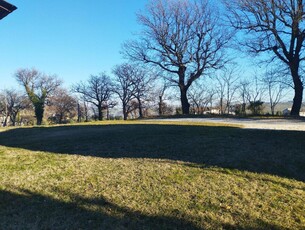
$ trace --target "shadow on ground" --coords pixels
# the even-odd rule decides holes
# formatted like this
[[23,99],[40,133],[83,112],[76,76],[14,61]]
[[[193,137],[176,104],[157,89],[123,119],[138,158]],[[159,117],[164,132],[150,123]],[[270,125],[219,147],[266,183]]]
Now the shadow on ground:
[[[191,223],[181,219],[181,220],[169,217],[155,216],[150,216],[124,208],[118,206],[110,202],[103,198],[96,199],[92,199],[77,197],[73,197],[73,202],[67,203],[60,201],[25,190],[18,191],[20,194],[4,191],[0,191],[0,209],[1,217],[0,228],[2,229],[18,227],[22,226],[22,229],[109,229],[141,229],[148,225],[152,230],[164,226],[171,226],[171,229],[199,229]],[[93,210],[85,209],[87,205],[96,208]]]
[[188,126],[166,125],[155,125],[151,124],[141,125],[130,124],[128,125],[97,125],[29,128],[12,129],[0,133],[0,145],[38,151],[110,158],[144,158],[178,160],[188,163],[193,163],[206,166],[216,166],[260,173],[266,173],[295,179],[305,182],[305,132],[262,130],[251,130],[227,127]]
[[[116,205],[108,201],[102,197],[97,199],[91,199],[74,196],[71,202],[66,202],[58,201],[49,197],[34,193],[27,190],[18,190],[14,192],[0,191],[0,229],[20,229],[20,225],[22,229],[195,229],[201,229],[184,219],[178,219],[173,217],[163,216],[151,216],[125,208]],[[260,220],[249,220],[248,224],[242,226],[234,225],[230,225],[223,223],[210,223],[211,226],[215,225],[224,229],[263,229],[281,229],[274,225],[270,225]],[[88,206],[94,207],[94,211],[86,208]]]

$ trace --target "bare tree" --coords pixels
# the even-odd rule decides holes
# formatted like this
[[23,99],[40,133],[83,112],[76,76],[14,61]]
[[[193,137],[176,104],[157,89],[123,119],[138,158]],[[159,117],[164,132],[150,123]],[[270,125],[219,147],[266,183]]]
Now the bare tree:
[[113,72],[115,76],[115,81],[114,85],[113,90],[118,96],[120,99],[122,103],[123,116],[124,120],[127,120],[128,116],[129,113],[133,110],[134,106],[132,102],[132,101],[135,97],[136,88],[135,83],[134,77],[136,74],[134,66],[130,65],[131,64],[123,63],[125,64],[117,65],[113,70]]
[[66,89],[62,88],[58,88],[50,99],[50,103],[49,104],[51,108],[52,111],[54,111],[53,118],[55,119],[54,122],[61,124],[67,121],[67,119],[72,119],[76,114],[77,104],[76,100]]
[[49,97],[61,83],[61,81],[57,79],[56,75],[47,75],[42,73],[35,69],[21,69],[16,72],[15,76],[18,83],[24,87],[27,94],[30,100],[34,107],[37,125],[41,125],[42,123],[44,112],[46,102]]
[[189,98],[194,111],[198,114],[204,114],[205,111],[208,110],[208,105],[211,104],[212,99],[213,101],[213,96],[216,94],[215,90],[206,86],[207,83],[205,82],[201,82],[196,84],[196,83],[191,86],[188,92],[188,96]]
[[194,81],[203,76],[209,70],[222,66],[225,57],[223,50],[229,39],[229,34],[219,24],[219,18],[216,17],[217,11],[209,6],[208,0],[197,1],[189,0],[180,0],[174,1],[160,0],[150,1],[146,8],[146,12],[138,14],[138,21],[144,27],[142,35],[139,41],[131,41],[124,44],[124,49],[123,53],[132,60],[144,62],[160,69],[168,73],[166,78],[180,88],[180,98],[183,114],[189,114],[190,105],[187,96],[187,91]]
[[251,102],[262,101],[264,97],[266,92],[264,86],[260,77],[256,72],[254,75],[254,76],[250,82],[249,88],[247,94],[247,98],[249,103]]
[[282,79],[284,76],[280,73],[276,71],[271,70],[266,72],[264,77],[263,78],[263,83],[266,85],[269,99],[271,112],[272,115],[275,115],[275,108],[277,104],[278,104],[285,94],[285,90],[287,89],[287,85],[282,81]]
[[103,120],[103,111],[116,105],[116,104],[112,99],[113,92],[112,89],[112,82],[109,76],[104,73],[99,74],[101,75],[95,76],[96,75],[91,75],[87,82],[81,82],[77,84],[76,84],[72,87],[72,91],[81,95],[84,100],[92,104],[96,107],[98,114],[98,120]]
[[143,68],[135,66],[136,65],[130,65],[131,68],[133,68],[133,73],[132,78],[134,90],[134,97],[137,101],[137,106],[139,114],[139,118],[143,118],[144,117],[143,113],[143,109],[144,105],[143,106],[144,101],[148,99],[149,91],[151,90],[152,86],[151,84],[156,77],[151,70],[150,72],[144,70]]
[[165,101],[165,93],[167,89],[168,89],[170,85],[169,85],[167,81],[166,83],[165,80],[158,88],[157,86],[156,93],[155,91],[156,96],[158,99],[158,112],[159,116],[160,116],[164,115],[165,111],[165,106],[166,108],[165,104],[166,105],[164,101]]
[[234,97],[238,88],[238,86],[237,82],[240,78],[237,70],[235,66],[231,65],[226,67],[222,69],[220,72],[216,77],[217,83],[217,91],[219,95],[220,99],[220,110],[221,114],[225,113],[230,114],[231,110],[231,104]]
[[219,108],[220,114],[223,114],[225,109],[224,103],[225,91],[225,82],[223,81],[221,77],[217,76],[216,78],[217,84],[216,91],[218,95],[219,99]]
[[158,72],[160,73],[156,74],[158,77],[153,82],[153,86],[150,91],[148,97],[148,102],[152,103],[151,104],[151,109],[152,107],[155,112],[157,112],[159,116],[172,114],[173,108],[173,107],[166,102],[170,100],[171,100],[172,96],[169,90],[171,88],[171,84],[163,78],[159,76],[162,76],[162,73]]
[[303,92],[303,83],[300,74],[301,63],[305,60],[304,52],[303,52],[305,36],[304,9],[304,4],[303,0],[293,0],[289,1],[285,0],[224,0],[228,10],[231,13],[228,18],[230,22],[235,28],[246,32],[247,37],[242,37],[243,41],[242,44],[246,46],[248,50],[256,54],[263,53],[271,53],[271,61],[277,60],[284,64],[290,71],[294,86],[294,97],[291,115],[295,116],[299,116],[299,112],[302,104]]
[[[253,77],[251,79],[241,80],[237,86],[236,90],[237,90],[242,101],[241,107],[239,112],[243,115],[246,115],[246,109],[250,106],[252,110],[252,112],[256,113],[256,105],[260,106],[260,108],[262,108],[263,101],[262,101],[265,96],[266,90],[259,75],[256,72]],[[260,105],[261,101],[262,103],[262,104]]]
[[251,100],[249,97],[250,87],[250,81],[246,80],[241,80],[238,85],[237,88],[238,86],[237,90],[242,101],[240,111],[237,111],[242,115],[246,115],[246,108],[247,102]]
[[89,115],[90,117],[89,110],[89,104],[82,96],[78,102],[78,106],[77,104],[78,110],[78,122],[81,122],[83,118],[85,122],[88,122],[89,120]]
[[8,120],[9,119],[7,106],[7,101],[6,97],[3,93],[1,94],[0,95],[0,112],[1,116],[2,126],[7,126]]
[[17,117],[21,111],[21,110],[25,109],[29,107],[29,102],[25,95],[22,94],[14,89],[5,89],[0,95],[0,109],[5,117],[4,121],[3,126],[7,126],[8,124],[8,120],[9,118],[13,126],[15,126],[17,121]]

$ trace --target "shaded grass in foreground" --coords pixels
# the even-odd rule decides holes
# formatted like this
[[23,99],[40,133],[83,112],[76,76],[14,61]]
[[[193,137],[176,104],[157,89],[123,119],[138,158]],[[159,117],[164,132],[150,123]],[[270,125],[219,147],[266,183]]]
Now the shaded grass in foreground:
[[243,170],[260,173],[266,173],[291,178],[305,182],[305,132],[289,131],[257,130],[250,130],[231,127],[187,126],[144,124],[135,124],[121,125],[99,125],[32,128],[13,129],[0,133],[0,145],[38,151],[66,154],[71,154],[109,158],[146,158],[175,160],[207,166],[215,166]]
[[219,127],[129,124],[125,125],[75,126],[43,128],[30,128],[10,130],[0,133],[0,166],[1,170],[0,187],[0,228],[41,228],[64,229],[70,228],[105,229],[281,229],[301,229],[305,227],[304,206],[305,199],[304,168],[304,133],[298,132],[247,130],[229,127]]

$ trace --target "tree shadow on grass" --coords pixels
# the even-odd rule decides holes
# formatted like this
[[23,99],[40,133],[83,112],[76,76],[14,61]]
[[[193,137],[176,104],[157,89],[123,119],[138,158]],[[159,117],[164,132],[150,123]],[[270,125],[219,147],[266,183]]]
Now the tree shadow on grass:
[[76,126],[46,127],[11,129],[0,133],[0,145],[11,147],[16,147],[30,150],[66,154],[73,154],[109,158],[143,158],[176,160],[206,166],[215,166],[259,173],[266,173],[291,178],[305,182],[305,132],[264,130],[254,130],[226,127],[162,125],[149,124],[141,125],[130,124],[126,125],[98,125]]
[[[31,229],[115,229],[154,229],[162,227],[169,229],[200,229],[186,220],[171,217],[161,216],[149,216],[117,205],[108,201],[102,197],[98,199],[91,199],[74,196],[72,202],[65,202],[56,200],[49,197],[34,193],[27,190],[19,190],[18,194],[6,191],[0,191],[0,228],[3,229]],[[87,209],[87,206],[93,207],[94,210]]]
[[[168,216],[156,216],[148,215],[122,207],[110,202],[106,199],[102,197],[94,199],[80,197],[76,196],[72,197],[72,201],[67,202],[56,200],[50,197],[32,192],[28,190],[14,190],[14,192],[0,190],[0,229],[195,229],[205,229],[196,226],[186,218],[179,218]],[[212,221],[200,224],[204,225],[208,224],[209,228],[214,227],[224,229],[248,229],[252,230],[261,229],[280,229],[278,226],[266,223],[260,220],[250,219],[245,223],[241,223],[231,224]],[[88,209],[88,206],[95,209]]]

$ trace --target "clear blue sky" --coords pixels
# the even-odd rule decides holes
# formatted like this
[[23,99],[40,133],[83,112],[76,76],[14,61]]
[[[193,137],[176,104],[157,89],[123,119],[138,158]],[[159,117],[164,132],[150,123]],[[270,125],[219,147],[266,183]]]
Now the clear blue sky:
[[132,38],[134,33],[140,29],[136,19],[136,12],[144,8],[147,0],[49,0],[45,1],[37,0],[8,0],[12,4],[16,5],[18,9],[0,21],[0,31],[1,37],[0,48],[1,52],[0,59],[0,89],[14,87],[18,86],[13,76],[16,70],[20,68],[29,68],[34,67],[48,74],[57,74],[64,82],[66,87],[69,87],[72,83],[87,79],[90,74],[97,74],[103,71],[110,73],[113,66],[124,61],[119,53],[122,43],[127,40]]

